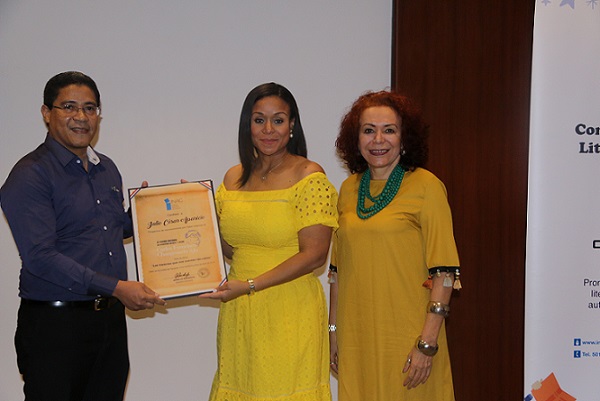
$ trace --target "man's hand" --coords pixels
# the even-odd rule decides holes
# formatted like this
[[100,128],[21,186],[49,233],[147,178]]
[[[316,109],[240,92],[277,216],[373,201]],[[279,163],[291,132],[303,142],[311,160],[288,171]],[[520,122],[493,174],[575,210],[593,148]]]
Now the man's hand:
[[134,281],[122,281],[120,279],[112,295],[117,298],[129,309],[135,311],[153,308],[155,304],[162,305],[166,305],[166,301],[160,298],[159,295],[152,290],[143,283]]

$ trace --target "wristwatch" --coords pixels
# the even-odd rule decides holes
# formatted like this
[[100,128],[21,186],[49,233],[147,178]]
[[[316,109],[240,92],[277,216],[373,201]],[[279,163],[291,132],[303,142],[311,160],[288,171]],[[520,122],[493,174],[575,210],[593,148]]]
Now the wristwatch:
[[249,284],[249,290],[248,295],[252,295],[254,294],[256,290],[255,286],[254,281],[253,279],[247,279],[247,281]]

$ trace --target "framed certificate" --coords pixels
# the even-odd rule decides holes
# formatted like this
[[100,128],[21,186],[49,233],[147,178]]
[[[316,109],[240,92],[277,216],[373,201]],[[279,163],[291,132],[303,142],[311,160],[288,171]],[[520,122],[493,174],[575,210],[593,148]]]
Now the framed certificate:
[[143,282],[165,299],[210,292],[219,286],[226,278],[225,263],[222,252],[214,199],[212,180],[129,189],[129,198],[133,221],[135,256],[138,280]]

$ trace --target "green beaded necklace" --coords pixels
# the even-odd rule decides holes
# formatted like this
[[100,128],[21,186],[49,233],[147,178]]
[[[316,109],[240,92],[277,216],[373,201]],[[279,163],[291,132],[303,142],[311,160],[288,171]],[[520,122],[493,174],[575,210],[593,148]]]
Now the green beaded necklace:
[[[370,194],[370,179],[371,175],[369,169],[366,170],[363,175],[360,182],[358,191],[357,214],[360,219],[367,219],[380,211],[390,203],[397,193],[402,182],[405,172],[405,170],[398,163],[387,180],[385,186],[380,194],[374,197]],[[365,207],[365,202],[366,198],[372,201],[373,205],[369,207]]]

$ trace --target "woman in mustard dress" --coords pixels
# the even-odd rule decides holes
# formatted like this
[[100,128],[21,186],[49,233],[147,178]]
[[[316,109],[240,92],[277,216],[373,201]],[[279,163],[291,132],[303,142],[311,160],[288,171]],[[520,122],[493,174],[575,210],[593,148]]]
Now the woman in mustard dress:
[[270,401],[279,400],[302,401],[331,401],[329,381],[329,352],[327,336],[327,308],[322,285],[313,271],[326,263],[333,229],[337,228],[337,193],[320,166],[306,158],[306,146],[297,106],[292,94],[281,85],[270,83],[258,86],[249,93],[242,108],[238,139],[241,164],[230,168],[217,191],[216,200],[225,255],[232,260],[228,281],[214,292],[202,296],[221,300],[217,337],[218,365],[209,400]]
[[362,95],[343,119],[336,144],[339,153],[353,174],[342,185],[338,202],[339,226],[334,238],[334,251],[332,257],[330,332],[332,369],[339,374],[339,401],[454,401],[452,377],[444,321],[450,310],[449,304],[453,287],[459,288],[459,262],[453,234],[451,214],[444,184],[430,172],[422,168],[427,158],[426,128],[417,109],[404,96],[383,91]]

